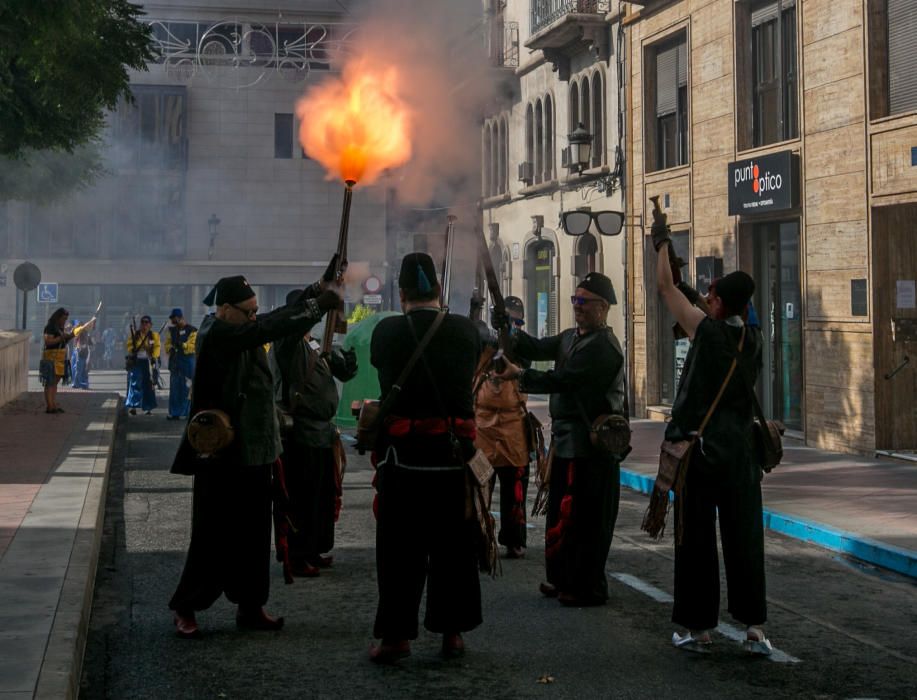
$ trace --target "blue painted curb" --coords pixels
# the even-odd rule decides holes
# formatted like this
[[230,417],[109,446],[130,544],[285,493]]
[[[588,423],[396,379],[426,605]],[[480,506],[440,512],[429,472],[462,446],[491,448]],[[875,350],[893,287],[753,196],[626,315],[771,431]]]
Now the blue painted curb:
[[[764,524],[767,529],[834,551],[849,555],[876,566],[913,578],[917,578],[917,552],[882,543],[857,534],[833,528],[817,522],[764,509]],[[652,493],[655,477],[621,468],[620,483],[627,488],[646,494]]]

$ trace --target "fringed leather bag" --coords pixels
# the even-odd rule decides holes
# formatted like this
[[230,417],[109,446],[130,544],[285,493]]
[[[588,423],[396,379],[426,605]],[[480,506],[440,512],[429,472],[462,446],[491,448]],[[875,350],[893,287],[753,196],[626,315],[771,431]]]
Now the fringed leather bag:
[[[641,529],[657,540],[663,536],[670,502],[669,493],[673,493],[675,499],[681,498],[694,445],[701,437],[704,430],[723,395],[727,386],[737,367],[737,357],[734,357],[726,376],[720,388],[694,436],[690,440],[672,441],[665,440],[661,446],[659,468],[650,500],[642,521]],[[680,519],[676,524],[676,542],[680,544],[683,528]],[[743,348],[746,330],[744,325],[738,347],[740,353]]]
[[494,576],[498,574],[499,564],[495,520],[490,511],[492,494],[491,481],[495,471],[482,450],[477,449],[467,464],[465,514],[467,520],[475,522],[476,526],[475,532],[479,565],[480,570]]

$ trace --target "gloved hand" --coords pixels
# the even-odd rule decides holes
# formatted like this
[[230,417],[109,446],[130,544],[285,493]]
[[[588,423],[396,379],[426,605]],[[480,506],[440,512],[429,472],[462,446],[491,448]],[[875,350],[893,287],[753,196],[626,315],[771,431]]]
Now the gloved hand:
[[658,252],[663,245],[671,242],[669,226],[663,221],[658,221],[653,223],[651,230],[651,235],[654,249]]
[[496,330],[504,329],[510,325],[510,316],[504,311],[499,311],[495,309],[492,309],[491,316],[491,326]]
[[316,298],[316,302],[320,311],[325,312],[340,307],[343,301],[343,299],[338,288],[334,287],[328,287]]
[[[321,279],[322,282],[326,285],[335,281],[335,268],[337,265],[338,259],[338,255],[336,252],[332,257]],[[341,274],[347,269],[347,262],[345,259],[341,265]]]

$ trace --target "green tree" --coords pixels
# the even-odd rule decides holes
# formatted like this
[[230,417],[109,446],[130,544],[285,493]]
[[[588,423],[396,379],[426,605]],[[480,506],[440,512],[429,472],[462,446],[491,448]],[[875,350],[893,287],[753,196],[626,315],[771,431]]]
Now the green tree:
[[129,69],[143,70],[153,57],[150,28],[140,20],[142,10],[127,0],[0,0],[0,156],[19,158],[33,151],[51,150],[70,151],[89,142],[99,134],[105,123],[105,111],[114,109],[121,97],[130,97]]

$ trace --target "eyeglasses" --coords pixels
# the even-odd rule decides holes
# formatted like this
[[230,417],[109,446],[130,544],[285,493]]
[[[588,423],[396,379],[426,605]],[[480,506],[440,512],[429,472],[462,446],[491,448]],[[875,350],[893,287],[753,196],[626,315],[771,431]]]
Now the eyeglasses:
[[575,306],[583,306],[590,302],[595,302],[604,301],[601,299],[596,299],[573,295],[570,298],[571,303]]
[[561,223],[567,235],[579,236],[587,233],[592,222],[595,222],[596,228],[601,235],[614,236],[620,234],[624,221],[623,213],[615,211],[602,211],[594,212],[583,210],[561,212]]
[[255,318],[259,309],[257,306],[253,308],[249,309],[244,308],[234,304],[229,305],[246,315],[250,319]]

